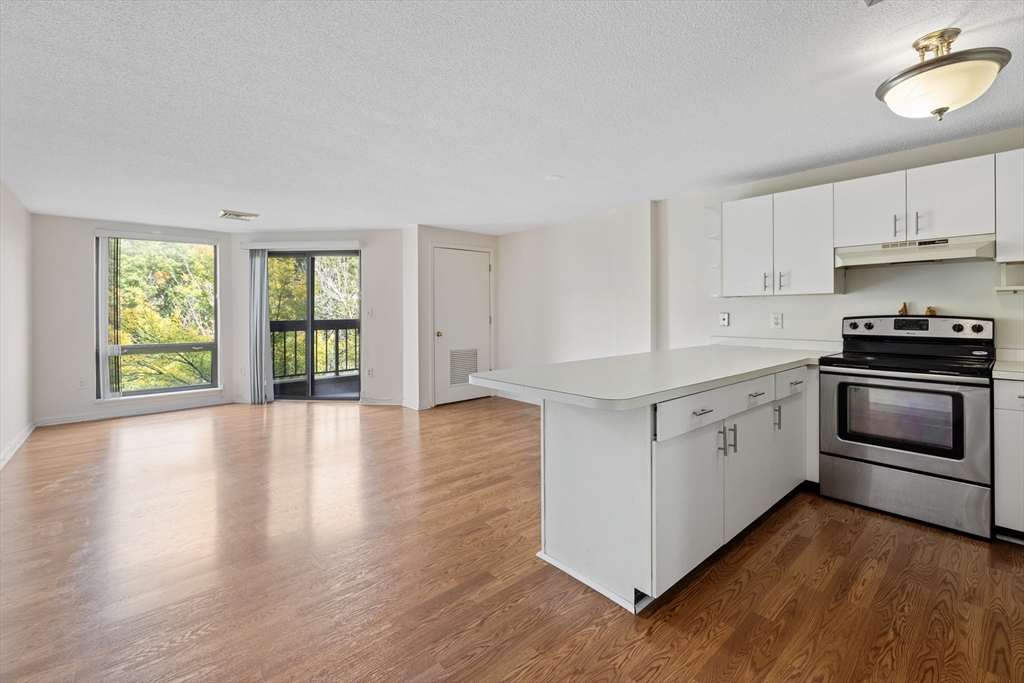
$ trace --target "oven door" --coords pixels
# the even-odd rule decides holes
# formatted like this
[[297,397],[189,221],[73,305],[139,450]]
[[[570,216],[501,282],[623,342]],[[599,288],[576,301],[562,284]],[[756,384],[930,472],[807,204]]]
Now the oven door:
[[924,381],[900,377],[900,373],[888,373],[889,377],[876,376],[865,370],[853,371],[867,374],[847,374],[843,368],[822,368],[820,374],[820,446],[823,453],[986,485],[991,484],[991,389],[986,379],[981,386],[939,381]]

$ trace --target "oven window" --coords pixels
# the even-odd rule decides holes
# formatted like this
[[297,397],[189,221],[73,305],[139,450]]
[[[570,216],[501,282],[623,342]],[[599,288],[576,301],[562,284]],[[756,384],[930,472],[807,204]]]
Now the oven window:
[[954,459],[963,459],[963,398],[960,394],[843,383],[839,385],[840,413],[840,437],[846,440]]

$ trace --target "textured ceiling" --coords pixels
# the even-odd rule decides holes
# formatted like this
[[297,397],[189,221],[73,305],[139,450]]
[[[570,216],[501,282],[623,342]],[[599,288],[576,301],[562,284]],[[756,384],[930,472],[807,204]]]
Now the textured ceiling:
[[[400,227],[420,223],[499,234],[599,213],[630,203],[705,190],[1024,125],[1024,2],[889,0],[868,8],[863,0],[666,2],[194,2],[3,2],[0,8],[0,177],[32,212],[221,230]],[[922,34],[949,25],[964,29],[953,50],[985,46],[1008,47],[1015,56],[988,94],[942,121],[899,119],[873,96],[879,82],[917,60],[909,44]],[[216,219],[221,207],[263,214],[251,225]],[[565,176],[559,183],[543,180],[549,173]]]

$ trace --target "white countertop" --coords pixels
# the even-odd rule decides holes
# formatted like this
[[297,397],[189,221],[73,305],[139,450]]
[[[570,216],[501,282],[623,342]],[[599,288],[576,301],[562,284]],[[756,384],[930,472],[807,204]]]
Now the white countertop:
[[804,350],[711,345],[530,367],[477,373],[470,376],[471,384],[532,397],[606,410],[627,410],[704,391],[806,365],[817,365],[820,352]]
[[998,379],[1024,381],[1024,362],[1004,361],[997,360],[993,369],[993,378]]

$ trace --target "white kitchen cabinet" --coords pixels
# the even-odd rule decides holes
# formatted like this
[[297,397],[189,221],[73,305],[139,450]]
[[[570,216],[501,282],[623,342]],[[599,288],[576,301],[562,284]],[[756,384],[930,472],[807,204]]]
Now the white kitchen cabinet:
[[778,295],[785,294],[828,294],[836,292],[836,271],[834,265],[833,226],[833,184],[828,184],[774,194],[774,293]]
[[752,296],[771,295],[773,291],[773,195],[767,195],[722,204],[722,296]]
[[806,447],[805,426],[806,409],[804,392],[800,391],[792,394],[786,398],[776,401],[773,405],[775,423],[774,440],[772,450],[774,461],[773,469],[774,497],[773,504],[788,494],[805,480]]
[[1024,261],[1024,148],[996,154],[996,196],[996,260],[1000,262],[1017,262]]
[[994,388],[994,460],[993,485],[995,525],[1024,533],[1024,382],[1001,380],[996,380]]
[[906,170],[834,183],[834,248],[876,244],[907,240],[906,201]]
[[654,445],[654,520],[654,596],[660,595],[724,544],[724,421],[714,423]]
[[727,443],[724,483],[725,513],[725,540],[731,539],[772,506],[779,499],[775,497],[776,488],[773,483],[774,413],[772,404],[767,404],[725,420]]
[[908,240],[927,240],[979,234],[995,233],[995,158],[993,154],[907,170],[907,206]]

